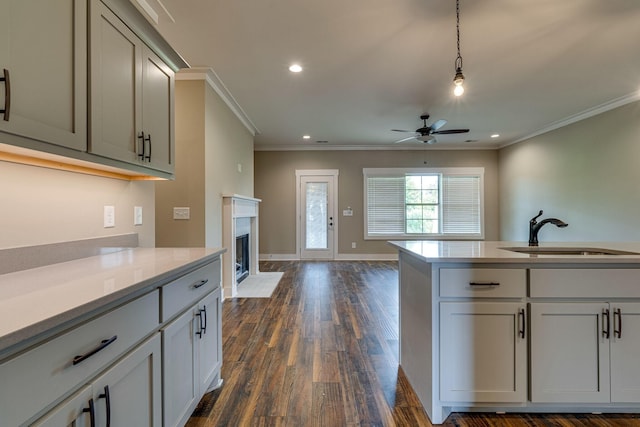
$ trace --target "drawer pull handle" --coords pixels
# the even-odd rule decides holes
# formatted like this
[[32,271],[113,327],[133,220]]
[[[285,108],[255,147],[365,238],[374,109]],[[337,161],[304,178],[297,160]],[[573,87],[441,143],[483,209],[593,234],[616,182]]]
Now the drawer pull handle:
[[76,365],[82,362],[107,347],[117,339],[117,335],[115,335],[109,339],[102,340],[99,346],[98,346],[89,352],[85,354],[76,356],[73,358],[72,365]]
[[82,412],[84,413],[88,412],[90,417],[90,427],[94,427],[96,426],[95,421],[95,408],[93,398],[92,398],[88,400],[89,407],[87,408],[83,408]]
[[208,279],[204,279],[197,282],[195,282],[192,286],[193,289],[197,289],[203,286],[208,283]]
[[106,414],[106,427],[110,427],[111,425],[111,415],[110,396],[109,389],[108,385],[104,387],[104,393],[100,394],[98,398],[105,398]]
[[500,283],[498,282],[471,282],[470,281],[469,286],[474,287],[496,287],[500,285]]
[[604,338],[609,339],[610,335],[610,313],[609,309],[603,309],[602,312],[602,333]]
[[3,75],[0,79],[0,82],[4,80],[5,86],[5,102],[4,109],[0,109],[0,113],[3,113],[3,121],[9,121],[10,113],[10,101],[11,97],[10,84],[10,77],[8,69],[3,69]]
[[526,335],[526,316],[525,309],[521,307],[518,314],[520,319],[520,323],[521,327],[519,331],[519,334],[522,339],[524,339]]
[[[622,319],[621,310],[622,309],[618,308],[614,310],[614,335],[619,339],[621,338],[622,328]],[[617,328],[616,325],[616,317],[617,319]]]

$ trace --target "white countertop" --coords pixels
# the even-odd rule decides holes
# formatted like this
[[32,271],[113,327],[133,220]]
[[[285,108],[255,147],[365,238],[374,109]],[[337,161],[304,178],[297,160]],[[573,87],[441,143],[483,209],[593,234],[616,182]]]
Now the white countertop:
[[0,353],[10,347],[113,303],[117,303],[151,290],[155,286],[172,280],[186,270],[212,260],[222,253],[225,249],[195,248],[133,248],[105,255],[95,256],[7,274],[0,275]]
[[538,264],[542,263],[601,264],[640,264],[640,242],[609,243],[605,242],[564,242],[540,243],[540,248],[597,248],[621,251],[637,252],[639,255],[557,255],[525,254],[502,249],[509,247],[528,247],[528,242],[490,241],[418,241],[390,241],[389,243],[400,251],[404,252],[430,263],[438,262],[443,263],[465,262],[482,263],[521,263]]

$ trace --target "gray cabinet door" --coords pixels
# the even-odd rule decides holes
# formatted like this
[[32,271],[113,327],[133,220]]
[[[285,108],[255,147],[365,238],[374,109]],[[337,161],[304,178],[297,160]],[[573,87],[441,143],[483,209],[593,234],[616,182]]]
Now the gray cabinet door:
[[197,309],[195,307],[188,310],[162,330],[163,338],[163,374],[164,386],[163,407],[164,427],[171,427],[181,426],[185,423],[199,399],[196,378],[197,372],[195,348],[198,333],[200,333],[200,324],[196,318]]
[[[0,75],[6,68],[10,78],[10,102],[5,97],[6,82],[0,82],[0,109],[5,109],[5,104],[11,104],[7,119],[0,113],[0,131],[11,134],[82,151],[86,150],[87,122],[87,91],[86,2],[71,0],[0,0]],[[1,134],[0,142],[6,142]]]
[[640,359],[640,303],[611,303],[611,319],[612,323],[611,330],[611,401],[617,403],[635,403],[640,402]]
[[[162,422],[162,413],[161,344],[160,334],[156,333],[155,335],[103,374],[92,383],[93,398],[96,403],[96,413],[97,425],[106,425],[107,413],[110,410],[111,426],[160,426]],[[109,396],[109,407],[106,398],[107,387]]]
[[448,402],[525,402],[527,397],[527,363],[526,359],[527,343],[525,324],[525,304],[515,302],[441,302],[440,307],[440,370],[441,374],[440,400]]
[[91,137],[89,143],[89,152],[109,158],[137,164],[142,162],[138,155],[142,142],[138,137],[141,120],[142,72],[142,42],[129,28],[100,1],[95,0],[90,3],[91,9],[90,32],[91,57],[90,62],[91,84]]
[[142,118],[141,131],[145,133],[145,154],[143,162],[146,166],[167,172],[173,172],[175,163],[174,152],[174,84],[175,74],[161,59],[145,46],[143,50],[142,110]]
[[606,312],[609,308],[608,303],[534,303],[530,304],[531,324],[531,401],[537,403],[541,402],[586,403],[604,403],[610,401],[609,350],[609,340],[606,335],[608,326]]
[[198,378],[200,395],[204,394],[208,391],[210,386],[215,386],[218,384],[212,384],[219,376],[222,363],[221,309],[221,289],[219,288],[203,299],[198,305],[199,309],[205,310],[206,320],[206,329],[201,339],[196,342],[198,346]]

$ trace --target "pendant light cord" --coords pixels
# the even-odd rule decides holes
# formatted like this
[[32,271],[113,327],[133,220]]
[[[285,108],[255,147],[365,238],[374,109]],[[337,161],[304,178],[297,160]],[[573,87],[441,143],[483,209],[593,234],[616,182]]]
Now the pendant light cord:
[[460,51],[460,28],[459,21],[460,23],[459,12],[459,0],[456,0],[456,20],[457,42],[457,57],[455,62],[455,66],[456,70],[461,70],[462,68],[462,59]]

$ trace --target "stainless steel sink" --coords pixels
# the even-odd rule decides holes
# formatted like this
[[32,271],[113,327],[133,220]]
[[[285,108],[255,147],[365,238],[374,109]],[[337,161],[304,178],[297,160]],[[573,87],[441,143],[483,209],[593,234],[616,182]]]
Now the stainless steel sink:
[[500,249],[521,253],[535,255],[571,255],[576,256],[621,255],[640,255],[640,253],[634,252],[601,248],[581,247],[505,247]]

